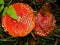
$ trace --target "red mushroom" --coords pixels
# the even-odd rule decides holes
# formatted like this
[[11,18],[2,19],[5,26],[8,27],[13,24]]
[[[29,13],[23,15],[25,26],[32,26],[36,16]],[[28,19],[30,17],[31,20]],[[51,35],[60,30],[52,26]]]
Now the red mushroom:
[[18,18],[18,20],[17,21],[13,19],[6,13],[6,15],[2,17],[2,26],[6,32],[8,32],[11,36],[16,37],[23,37],[27,35],[32,31],[35,26],[35,18],[33,10],[28,4],[20,3],[16,3],[11,5],[15,10],[17,14]]
[[53,19],[53,15],[50,11],[51,7],[49,3],[47,3],[43,5],[41,9],[38,13],[36,17],[36,24],[34,25],[36,25],[33,32],[37,35],[42,36],[46,36],[51,32],[54,30],[56,20],[55,19],[54,17]]

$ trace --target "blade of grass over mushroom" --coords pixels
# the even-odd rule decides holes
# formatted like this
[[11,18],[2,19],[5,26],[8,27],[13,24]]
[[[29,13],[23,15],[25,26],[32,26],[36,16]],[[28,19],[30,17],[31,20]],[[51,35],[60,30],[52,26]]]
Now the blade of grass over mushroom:
[[3,9],[4,7],[4,5],[1,5],[0,9],[0,13]]
[[7,12],[8,15],[12,18],[16,20],[18,19],[18,17],[13,7],[11,6],[9,6]]
[[4,0],[0,0],[0,4],[4,4]]

